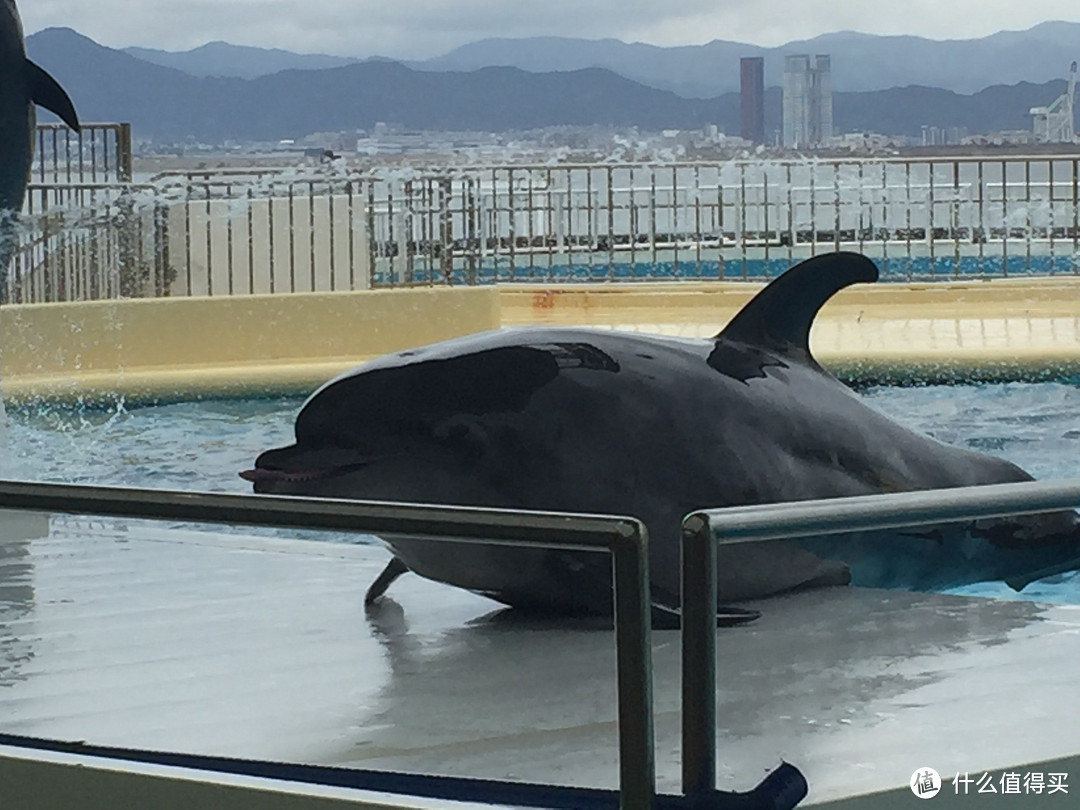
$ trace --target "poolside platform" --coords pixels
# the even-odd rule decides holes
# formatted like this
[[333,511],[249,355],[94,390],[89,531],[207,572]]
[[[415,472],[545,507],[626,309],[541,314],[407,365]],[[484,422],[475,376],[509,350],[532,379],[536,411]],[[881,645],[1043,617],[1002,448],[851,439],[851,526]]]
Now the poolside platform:
[[[529,621],[485,599],[409,575],[400,580],[377,609],[364,613],[363,591],[388,558],[381,546],[228,533],[134,521],[55,517],[34,520],[0,540],[0,732],[114,746],[283,761],[603,787],[617,785],[613,633],[604,622]],[[807,805],[905,785],[916,768],[935,767],[944,777],[1070,757],[1079,764],[1080,607],[836,587],[759,602],[763,617],[748,627],[718,630],[718,787],[747,791],[783,759],[800,767],[811,785]],[[653,633],[658,787],[669,794],[679,792],[679,635],[672,630]],[[1066,806],[1080,790],[1080,768],[1074,767],[1068,796],[1038,797],[1049,806]]]

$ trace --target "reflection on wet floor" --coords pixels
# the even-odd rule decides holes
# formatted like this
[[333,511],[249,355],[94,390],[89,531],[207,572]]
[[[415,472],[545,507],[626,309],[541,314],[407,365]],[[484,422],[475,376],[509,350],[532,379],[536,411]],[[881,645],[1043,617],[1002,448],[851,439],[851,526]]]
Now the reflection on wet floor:
[[[6,543],[0,556],[0,731],[96,743],[281,760],[612,787],[617,779],[613,634],[607,621],[530,620],[476,596],[406,575],[388,598],[365,614],[363,591],[387,559],[382,548],[166,529],[148,523],[57,519],[48,538]],[[753,625],[718,631],[719,785],[726,790],[747,790],[783,758],[799,766],[809,777],[815,799],[904,783],[914,768],[931,762],[942,772],[979,769],[1076,753],[1075,733],[1059,721],[1080,709],[1073,683],[1080,658],[1080,609],[948,596],[836,588],[758,602],[764,616]],[[659,787],[676,791],[679,771],[679,635],[657,630],[653,647]]]
[[32,581],[28,541],[23,539],[0,540],[0,687],[10,686],[22,678],[21,670],[33,657],[33,648],[28,639],[16,631],[15,626],[26,618],[33,608],[34,592]]
[[23,671],[34,658],[34,648],[27,634],[22,629],[24,623],[32,622],[35,603],[35,594],[30,544],[31,540],[47,536],[49,529],[48,517],[44,515],[0,511],[0,688],[12,685],[25,678]]

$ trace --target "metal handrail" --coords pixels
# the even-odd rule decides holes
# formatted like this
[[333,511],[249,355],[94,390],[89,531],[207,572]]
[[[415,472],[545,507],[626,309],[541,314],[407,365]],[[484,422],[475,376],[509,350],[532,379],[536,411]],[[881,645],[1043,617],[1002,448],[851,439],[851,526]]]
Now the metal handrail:
[[[706,795],[716,788],[716,546],[828,534],[907,527],[933,522],[963,521],[1060,510],[1080,506],[1080,480],[1016,483],[735,507],[694,512],[684,520],[682,539],[682,752],[682,778],[684,795]],[[1040,572],[1041,577],[1080,566],[1080,559],[1073,564]]]
[[[626,517],[283,496],[243,495],[0,480],[0,508],[137,518],[418,535],[455,542],[534,546],[611,552],[614,566],[621,808],[652,808],[655,797],[647,532],[638,520]],[[682,543],[682,775],[684,796],[705,796],[716,790],[716,545],[911,526],[934,522],[962,521],[1067,509],[1080,504],[1080,480],[1019,483],[747,506],[694,512],[684,520]]]
[[590,515],[300,497],[193,492],[0,480],[0,508],[71,514],[350,531],[368,533],[421,535],[454,542],[533,546],[609,552],[613,555],[621,809],[650,810],[655,799],[655,768],[652,687],[650,602],[646,529],[636,518]]

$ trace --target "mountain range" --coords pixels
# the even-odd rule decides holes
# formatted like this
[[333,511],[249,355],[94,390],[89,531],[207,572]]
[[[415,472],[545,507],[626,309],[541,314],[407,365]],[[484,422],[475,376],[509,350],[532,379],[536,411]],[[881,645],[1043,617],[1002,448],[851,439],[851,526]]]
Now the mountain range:
[[224,77],[255,78],[289,69],[312,70],[343,66],[361,61],[361,59],[320,54],[300,54],[285,50],[236,45],[221,41],[214,41],[189,50],[177,52],[129,46],[122,51],[141,60],[165,67],[173,68],[198,77]]
[[[562,125],[636,127],[648,130],[699,128],[713,122],[727,132],[738,132],[738,92],[706,98],[688,98],[637,82],[601,67],[533,73],[516,67],[489,66],[469,71],[417,70],[396,62],[373,60],[320,69],[290,69],[248,79],[233,77],[197,77],[177,69],[146,62],[120,50],[107,48],[70,29],[47,29],[27,38],[28,55],[60,81],[74,100],[83,120],[130,121],[136,138],[172,143],[191,139],[217,144],[227,140],[274,140],[321,131],[369,129],[378,121],[399,123],[410,129],[509,131]],[[1064,91],[1064,79],[1037,84],[1023,82],[963,95],[947,89],[915,86],[834,94],[834,119],[836,131],[870,131],[917,135],[922,124],[964,127],[973,132],[1030,127],[1029,107],[1050,102]],[[766,133],[780,126],[780,91],[772,87],[766,94]]]
[[[744,56],[764,56],[767,85],[780,85],[785,53],[826,53],[832,56],[832,89],[843,92],[869,91],[912,85],[934,87],[970,94],[995,84],[1040,83],[1066,76],[1070,62],[1080,57],[1080,22],[1045,22],[1023,31],[1005,31],[981,38],[964,40],[933,40],[912,36],[879,36],[846,31],[795,41],[773,48],[720,40],[697,46],[666,47],[608,39],[594,40],[559,37],[481,40],[460,47],[444,55],[427,60],[403,62],[416,70],[471,71],[494,66],[514,67],[538,73],[601,67],[650,87],[669,90],[688,98],[709,98],[738,90],[738,62]],[[125,52],[144,60],[199,76],[229,76],[249,79],[287,69],[323,69],[363,61],[359,58],[296,53],[213,42],[189,51],[175,52],[129,47]]]

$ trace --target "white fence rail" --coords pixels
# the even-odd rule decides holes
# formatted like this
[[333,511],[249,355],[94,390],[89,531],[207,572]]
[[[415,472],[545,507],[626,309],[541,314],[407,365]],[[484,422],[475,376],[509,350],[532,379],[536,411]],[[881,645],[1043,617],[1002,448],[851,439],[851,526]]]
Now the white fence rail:
[[772,160],[674,164],[516,166],[358,170],[330,165],[275,170],[169,173],[135,185],[123,170],[105,176],[56,168],[64,149],[51,149],[50,172],[35,171],[21,253],[10,276],[7,301],[50,301],[135,296],[248,294],[424,284],[750,278],[775,276],[793,263],[819,252],[852,248],[875,258],[886,279],[921,280],[1080,272],[1080,158],[1073,156],[916,159]]

